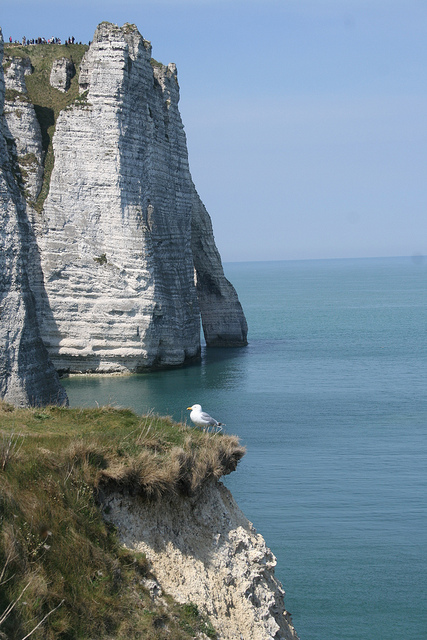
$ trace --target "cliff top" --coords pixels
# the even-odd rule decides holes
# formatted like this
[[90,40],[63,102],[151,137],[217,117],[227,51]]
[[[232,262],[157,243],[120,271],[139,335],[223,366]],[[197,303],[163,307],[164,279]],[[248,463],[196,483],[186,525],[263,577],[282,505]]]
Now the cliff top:
[[144,556],[128,552],[119,545],[115,531],[103,520],[99,497],[112,489],[153,499],[167,492],[187,495],[196,492],[208,477],[218,477],[233,470],[244,453],[236,437],[219,434],[211,435],[157,416],[137,416],[131,410],[107,407],[96,409],[70,409],[62,407],[46,407],[42,409],[16,409],[5,403],[0,403],[1,432],[0,449],[1,524],[0,557],[0,614],[25,591],[25,598],[21,599],[0,628],[10,639],[21,638],[48,613],[52,612],[43,625],[43,637],[58,638],[73,630],[73,637],[160,638],[172,637],[184,640],[195,636],[201,631],[213,639],[216,635],[209,622],[198,613],[197,607],[177,604],[171,599],[163,611],[150,600],[148,588],[142,587],[152,576]]
[[[57,119],[60,112],[73,104],[79,104],[85,99],[79,93],[79,69],[81,61],[89,46],[84,44],[48,44],[22,45],[10,44],[5,42],[3,66],[6,72],[13,58],[20,58],[27,59],[32,73],[25,74],[26,94],[20,94],[16,91],[6,89],[5,100],[25,100],[31,102],[34,106],[37,118],[41,128],[43,148],[45,154],[43,186],[35,204],[36,210],[40,212],[49,191],[50,177],[54,162],[52,143],[53,136]],[[141,36],[136,26],[127,23],[121,27],[111,23],[104,22],[99,24],[94,35],[94,41],[107,37],[124,38],[129,37],[141,40],[144,47],[151,55],[151,43]],[[77,72],[71,80],[70,87],[67,91],[62,92],[51,85],[50,76],[54,62],[66,58],[73,62]],[[151,58],[152,69],[162,69],[166,68],[163,64]]]

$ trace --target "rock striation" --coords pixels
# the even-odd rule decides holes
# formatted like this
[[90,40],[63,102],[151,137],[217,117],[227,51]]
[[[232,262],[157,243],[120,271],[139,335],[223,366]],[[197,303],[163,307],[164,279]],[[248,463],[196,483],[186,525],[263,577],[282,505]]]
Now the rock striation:
[[233,287],[225,278],[213,235],[209,217],[194,187],[189,168],[185,134],[178,109],[179,89],[175,64],[164,66],[152,60],[150,44],[133,25],[118,26],[101,22],[81,64],[79,77],[80,97],[73,106],[63,111],[58,118],[53,142],[55,161],[38,239],[41,252],[46,298],[36,293],[42,337],[57,369],[64,371],[135,371],[180,365],[200,356],[200,312],[208,346],[240,346],[246,344],[247,327],[243,312]]
[[209,616],[213,625],[219,633],[219,640],[297,640],[297,636],[284,605],[284,591],[274,575],[275,557],[238,507],[227,489],[219,482],[213,479],[206,482],[199,493],[192,497],[165,497],[158,501],[148,501],[118,493],[111,493],[103,502],[105,518],[116,526],[122,543],[128,548],[144,553],[154,569],[158,582],[147,586],[154,597],[161,597],[161,592],[169,592],[181,603],[193,603]]
[[[13,156],[8,127],[3,114],[5,88],[2,70],[0,65],[0,262],[0,398],[18,406],[39,405],[54,403],[65,403],[67,398],[41,339],[37,322],[34,299],[29,283],[28,276],[29,270],[40,271],[40,267],[35,259],[37,254],[29,250],[34,244],[33,231],[26,212],[26,205],[16,178],[16,160]],[[0,28],[0,63],[3,57],[3,38]]]

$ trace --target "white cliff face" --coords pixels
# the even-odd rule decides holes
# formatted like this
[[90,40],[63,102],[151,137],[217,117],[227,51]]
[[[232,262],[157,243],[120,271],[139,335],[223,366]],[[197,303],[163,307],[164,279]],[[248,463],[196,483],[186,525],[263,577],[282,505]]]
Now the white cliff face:
[[14,171],[28,201],[35,202],[42,186],[43,176],[43,155],[41,130],[35,112],[33,104],[29,101],[25,81],[25,76],[31,73],[31,63],[29,58],[12,57],[5,60],[5,80],[6,98],[4,106],[4,114],[3,133],[8,143],[10,154],[14,163]]
[[[58,118],[54,140],[55,164],[43,213],[43,232],[39,239],[48,305],[38,304],[43,338],[57,369],[75,371],[137,371],[149,368],[178,365],[197,357],[200,352],[200,314],[194,278],[192,227],[196,194],[189,170],[185,136],[178,108],[179,92],[175,65],[151,64],[151,47],[131,24],[121,27],[102,22],[96,31],[92,45],[82,61],[79,80],[82,95],[73,107],[62,112]],[[243,314],[235,294],[228,302],[230,308],[239,305],[238,313]],[[243,344],[240,326],[236,344]],[[231,344],[234,325],[228,331]],[[212,232],[207,243],[214,244]],[[216,258],[222,271],[219,254]]]
[[274,575],[275,558],[262,537],[245,517],[234,501],[229,491],[219,482],[213,480],[206,483],[200,493],[193,497],[166,497],[156,503],[117,493],[109,495],[104,501],[105,517],[117,527],[121,541],[126,547],[144,553],[152,566],[160,587],[182,603],[194,603],[209,616],[221,640],[297,640],[297,636],[284,606],[284,591]]
[[0,398],[18,406],[50,404],[67,402],[66,396],[40,337],[36,317],[34,300],[28,281],[28,270],[36,271],[40,268],[35,259],[35,255],[29,250],[34,244],[32,227],[27,218],[25,201],[14,175],[14,159],[11,155],[10,140],[5,137],[4,132],[7,128],[3,113],[4,91],[3,71],[1,65],[3,54],[3,37],[0,29],[0,223]]
[[[27,202],[27,211],[39,244],[30,243],[31,260],[41,259],[41,269],[31,269],[29,274],[42,338],[57,370],[79,372],[135,371],[180,365],[200,356],[200,315],[208,346],[240,346],[246,344],[247,323],[234,289],[224,276],[220,257],[215,245],[210,218],[195,189],[189,169],[185,135],[178,108],[179,90],[175,65],[164,66],[152,60],[150,43],[144,40],[133,25],[100,24],[82,63],[79,77],[80,97],[59,114],[53,139],[54,165],[47,197],[41,217],[31,208],[42,186],[44,161],[40,127],[26,90],[25,76],[33,70],[28,58],[9,57],[6,62],[7,99],[2,128],[14,176]],[[50,80],[59,90],[66,90],[70,72],[68,59],[54,62]]]

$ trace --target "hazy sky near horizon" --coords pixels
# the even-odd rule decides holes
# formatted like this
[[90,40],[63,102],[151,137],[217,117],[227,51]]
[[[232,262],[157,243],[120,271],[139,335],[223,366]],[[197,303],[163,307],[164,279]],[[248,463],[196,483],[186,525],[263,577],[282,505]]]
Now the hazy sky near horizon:
[[142,35],[152,43],[154,59],[177,64],[181,94],[180,109],[187,137],[190,166],[195,185],[211,216],[217,245],[224,261],[427,255],[427,0],[135,0],[111,1],[13,0],[0,8],[0,23],[5,41],[23,37],[75,37],[77,41],[89,42],[99,22],[135,23]]

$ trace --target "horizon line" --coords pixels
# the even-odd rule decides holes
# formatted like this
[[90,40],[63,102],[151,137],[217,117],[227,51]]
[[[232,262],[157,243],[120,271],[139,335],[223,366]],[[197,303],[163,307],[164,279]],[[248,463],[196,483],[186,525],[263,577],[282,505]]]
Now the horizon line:
[[285,258],[269,259],[247,260],[222,260],[223,264],[251,263],[264,262],[302,262],[325,261],[363,260],[399,259],[410,259],[413,263],[418,265],[423,263],[427,258],[427,254],[413,254],[411,255],[398,255],[376,256],[362,256],[340,257],[312,258]]

